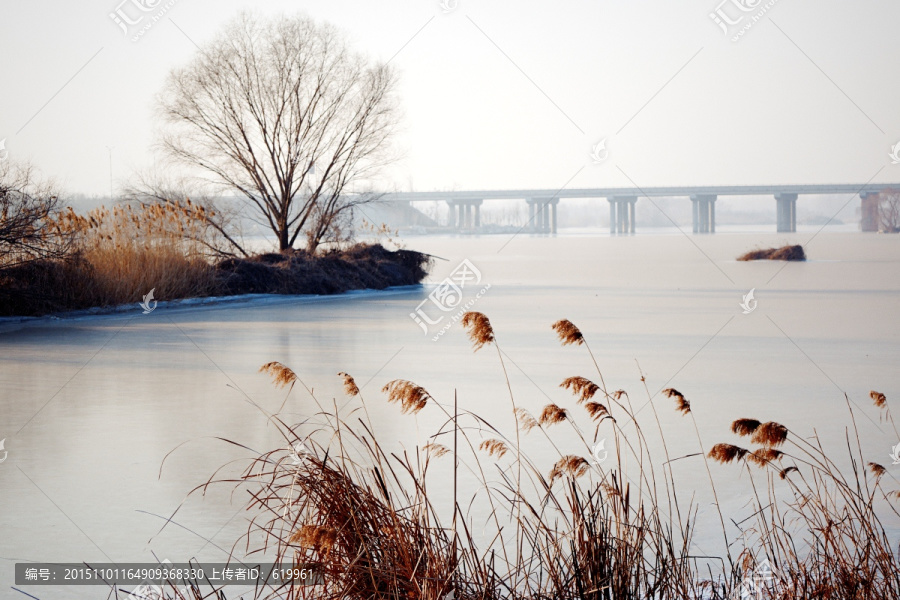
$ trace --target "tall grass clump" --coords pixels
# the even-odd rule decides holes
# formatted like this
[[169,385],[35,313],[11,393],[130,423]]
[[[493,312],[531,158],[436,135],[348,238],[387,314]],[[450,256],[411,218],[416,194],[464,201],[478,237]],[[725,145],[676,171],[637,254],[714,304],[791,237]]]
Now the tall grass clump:
[[[252,455],[238,477],[213,479],[196,489],[205,493],[211,482],[227,483],[247,492],[250,524],[242,543],[249,558],[315,566],[321,577],[316,585],[258,589],[258,598],[478,600],[720,600],[740,598],[866,600],[900,598],[898,555],[882,518],[896,516],[900,495],[883,465],[863,459],[855,411],[848,400],[846,432],[849,472],[828,455],[818,437],[757,416],[740,417],[707,449],[693,416],[703,406],[676,389],[663,390],[664,402],[649,393],[643,374],[639,379],[648,410],[641,421],[627,390],[609,391],[593,354],[594,374],[566,374],[552,403],[531,409],[516,401],[499,351],[499,375],[511,390],[511,423],[497,426],[408,380],[394,380],[385,385],[375,405],[418,428],[419,416],[430,413],[441,423],[425,442],[408,451],[379,439],[369,416],[372,400],[365,400],[351,375],[340,373],[347,396],[344,409],[324,405],[293,370],[277,362],[262,367],[281,388],[299,382],[318,411],[301,423],[289,424],[278,415],[265,415],[283,437],[283,447]],[[677,461],[691,461],[708,476],[721,538],[710,536],[712,546],[699,551],[695,537],[704,510],[692,489],[684,489],[671,465]],[[723,485],[721,469],[742,469],[749,504],[741,514],[724,514],[716,487]],[[698,450],[679,456],[670,455],[664,423],[688,419]],[[485,315],[469,312],[462,320],[476,349],[497,344],[498,336]],[[567,320],[552,326],[567,351],[590,351],[585,334]],[[530,456],[526,449],[537,434],[553,449],[553,456]],[[873,390],[871,397],[883,420],[893,423],[886,396]],[[455,484],[458,474],[476,485],[460,494]],[[310,451],[291,460],[291,448],[301,440]],[[454,480],[452,507],[446,502],[448,472]],[[557,445],[557,430],[565,432],[566,448]],[[439,493],[428,486],[435,478],[444,485]]]
[[70,210],[61,215],[58,226],[76,232],[76,260],[71,263],[75,272],[73,293],[93,306],[136,302],[151,289],[155,288],[157,298],[184,298],[211,294],[214,288],[214,271],[208,260],[205,247],[196,240],[202,237],[204,206],[196,207],[188,200],[182,203],[117,206],[111,209],[100,207],[82,216]]

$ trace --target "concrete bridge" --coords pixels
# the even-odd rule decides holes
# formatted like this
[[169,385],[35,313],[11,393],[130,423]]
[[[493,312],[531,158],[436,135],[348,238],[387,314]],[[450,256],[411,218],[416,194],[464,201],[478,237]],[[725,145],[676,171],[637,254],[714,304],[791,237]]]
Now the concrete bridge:
[[719,196],[772,196],[775,202],[778,232],[796,232],[796,205],[800,195],[844,194],[861,198],[862,231],[878,231],[877,211],[880,194],[889,190],[900,190],[900,184],[814,184],[808,185],[732,186],[561,189],[557,190],[484,190],[387,193],[381,201],[399,203],[446,201],[450,208],[449,228],[472,229],[481,227],[480,209],[484,201],[497,200],[524,200],[529,206],[529,226],[532,231],[556,233],[558,204],[562,198],[605,198],[609,201],[611,235],[635,233],[635,204],[639,198],[668,197],[685,197],[691,200],[693,211],[693,233],[704,234],[715,232],[715,203]]

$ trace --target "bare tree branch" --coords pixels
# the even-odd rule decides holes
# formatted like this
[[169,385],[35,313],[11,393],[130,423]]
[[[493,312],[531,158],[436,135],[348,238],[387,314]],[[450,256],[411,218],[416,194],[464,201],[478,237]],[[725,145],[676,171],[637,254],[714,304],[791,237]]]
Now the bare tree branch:
[[243,194],[277,237],[279,250],[291,249],[301,234],[306,236],[308,251],[314,252],[333,228],[340,213],[351,210],[356,203],[343,201],[355,188],[363,185],[393,158],[389,148],[399,118],[395,94],[397,80],[393,70],[351,51],[343,36],[333,27],[302,17],[265,19],[244,13],[235,20],[186,67],[172,72],[159,99],[160,110],[168,127],[161,145],[174,160],[212,176],[213,180]]

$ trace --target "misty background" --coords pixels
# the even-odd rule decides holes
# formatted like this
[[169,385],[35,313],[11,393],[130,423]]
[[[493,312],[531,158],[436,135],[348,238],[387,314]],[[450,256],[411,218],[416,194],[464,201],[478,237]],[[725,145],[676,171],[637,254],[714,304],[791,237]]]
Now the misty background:
[[[731,1],[703,0],[675,3],[656,0],[637,3],[570,0],[552,5],[534,1],[454,2],[390,0],[378,3],[306,1],[166,0],[148,15],[166,12],[135,42],[136,26],[126,35],[110,15],[117,10],[139,15],[130,0],[25,3],[3,0],[0,5],[0,79],[0,135],[10,158],[30,161],[61,184],[77,208],[90,208],[116,195],[138,173],[156,164],[154,101],[169,70],[186,63],[237,11],[248,8],[263,14],[303,12],[344,29],[356,49],[396,67],[401,75],[399,93],[404,115],[397,143],[404,157],[385,172],[376,186],[386,191],[686,185],[738,185],[891,182],[900,180],[900,165],[892,165],[889,152],[900,137],[900,116],[896,112],[898,55],[893,33],[900,17],[897,3],[778,0],[736,43],[709,18],[717,8],[736,15]],[[775,222],[773,198],[720,198],[717,209],[720,223]],[[858,202],[845,197],[803,198],[798,203],[798,221],[814,223],[834,214],[842,221],[857,220]],[[560,210],[560,226],[605,224],[608,212],[606,201],[564,201]],[[524,202],[485,204],[485,224],[526,214]],[[689,222],[689,203],[685,198],[659,204],[675,220]],[[638,201],[638,224],[649,225],[660,214],[645,201]],[[592,146],[605,138],[610,159],[595,165],[589,155]]]

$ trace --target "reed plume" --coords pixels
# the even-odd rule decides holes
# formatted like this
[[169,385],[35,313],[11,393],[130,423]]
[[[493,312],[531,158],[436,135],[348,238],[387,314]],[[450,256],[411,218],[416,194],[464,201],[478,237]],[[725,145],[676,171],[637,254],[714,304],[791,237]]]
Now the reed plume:
[[783,469],[779,472],[779,476],[782,480],[786,479],[787,475],[792,472],[799,472],[799,468],[792,466],[791,466],[784,469]]
[[886,471],[885,467],[877,463],[873,462],[868,462],[868,467],[874,476],[879,477],[884,475]]
[[541,425],[546,425],[555,424],[566,420],[567,416],[567,411],[555,404],[552,403],[545,406],[543,409],[539,420]]
[[668,388],[663,390],[663,392],[667,397],[676,399],[676,408],[682,415],[686,415],[691,412],[691,407],[690,403],[681,392],[673,388]]
[[585,407],[592,420],[602,419],[608,417],[616,421],[610,414],[606,406],[600,403],[594,402],[587,402]]
[[481,442],[479,446],[479,450],[487,451],[489,456],[496,456],[496,458],[502,458],[509,450],[508,446],[502,441],[495,439],[488,439]]
[[563,346],[572,344],[579,345],[584,344],[584,339],[580,330],[569,320],[564,319],[556,322],[551,326],[556,332]]
[[432,396],[423,388],[410,381],[398,379],[390,382],[382,388],[382,392],[388,393],[388,402],[393,403],[399,403],[404,414],[410,412],[414,414],[422,410],[427,404],[429,400],[433,400]]
[[577,403],[581,403],[592,399],[600,387],[588,379],[580,376],[566,378],[559,386],[565,389],[570,390],[578,397]]
[[423,449],[428,455],[436,458],[440,458],[449,453],[451,451],[446,447],[440,444],[429,442],[424,445]]
[[274,384],[280,388],[289,385],[292,389],[298,378],[293,370],[279,362],[274,361],[264,364],[259,370],[259,372],[264,372],[272,376]]
[[760,421],[754,419],[742,418],[734,421],[731,426],[731,431],[736,434],[742,436],[752,435],[761,424]]
[[873,390],[869,392],[875,406],[879,408],[884,408],[887,404],[887,399],[885,394]]
[[474,351],[478,350],[487,344],[493,343],[495,340],[493,329],[487,316],[482,313],[473,311],[469,311],[464,314],[461,321],[462,325],[468,329],[467,333],[474,346]]
[[769,447],[781,445],[787,438],[788,430],[785,426],[775,422],[768,422],[760,425],[754,432],[751,438],[753,442]]
[[748,460],[760,467],[764,467],[775,460],[779,460],[783,455],[781,451],[770,448],[760,448],[746,455]]
[[583,457],[572,455],[567,455],[556,462],[550,473],[550,479],[551,483],[556,479],[567,473],[571,477],[577,478],[582,476],[587,473],[590,467],[589,463]]
[[339,372],[338,376],[343,378],[344,389],[346,394],[352,397],[358,396],[361,392],[355,382],[354,378],[348,374],[344,372]]
[[734,445],[723,443],[719,443],[714,446],[708,454],[708,457],[721,463],[726,464],[733,462],[735,460],[743,459],[749,452],[748,450]]
[[312,549],[318,552],[327,552],[331,550],[337,538],[337,532],[332,528],[313,525],[304,525],[290,537],[290,543],[296,544],[304,548]]
[[520,429],[524,430],[526,433],[531,431],[533,429],[540,426],[539,422],[526,410],[522,408],[517,408],[515,412]]

